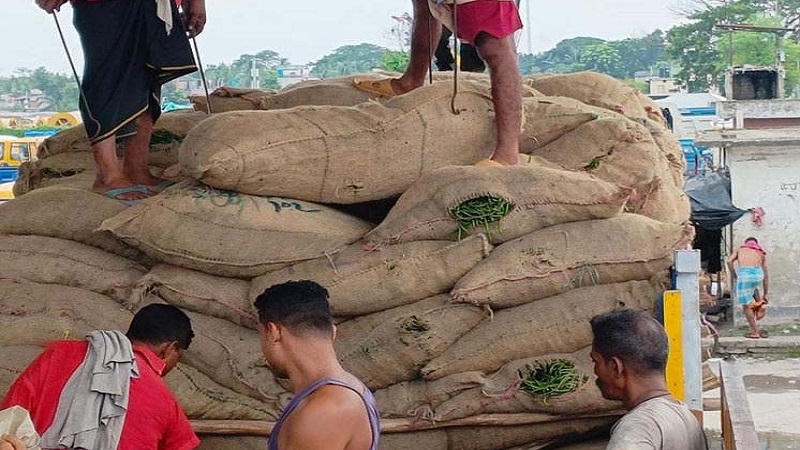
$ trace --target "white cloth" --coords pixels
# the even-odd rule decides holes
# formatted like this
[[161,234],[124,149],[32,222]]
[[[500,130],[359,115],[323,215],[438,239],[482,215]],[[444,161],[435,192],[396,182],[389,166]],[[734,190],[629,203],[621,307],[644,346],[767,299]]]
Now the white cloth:
[[127,410],[131,378],[139,377],[131,343],[124,334],[118,331],[93,331],[87,335],[89,346],[84,362],[75,370],[62,391],[53,424],[43,433],[41,447],[50,449],[55,448],[79,448],[89,450],[117,449]]
[[658,397],[646,401],[638,405],[627,413],[612,427],[610,440],[605,450],[705,450],[705,437],[698,421],[684,404],[665,397]]
[[165,24],[166,34],[169,35],[173,27],[172,0],[155,0],[157,8],[157,14],[158,18],[162,20]]
[[9,435],[17,437],[27,446],[28,450],[41,450],[40,445],[40,437],[36,431],[33,423],[27,410],[20,406],[14,406],[0,411],[0,435]]

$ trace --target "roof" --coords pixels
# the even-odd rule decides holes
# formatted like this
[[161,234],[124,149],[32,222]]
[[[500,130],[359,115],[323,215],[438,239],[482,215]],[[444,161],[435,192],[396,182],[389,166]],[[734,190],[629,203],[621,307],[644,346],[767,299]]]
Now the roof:
[[657,104],[670,103],[681,109],[687,108],[710,107],[714,106],[715,103],[726,100],[725,97],[711,93],[677,93],[655,101]]

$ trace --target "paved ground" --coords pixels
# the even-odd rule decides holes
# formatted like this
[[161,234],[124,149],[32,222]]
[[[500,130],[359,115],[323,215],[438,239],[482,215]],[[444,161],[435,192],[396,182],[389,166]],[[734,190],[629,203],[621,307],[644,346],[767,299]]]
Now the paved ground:
[[[747,339],[726,333],[730,336],[720,338],[718,349],[719,354],[732,355],[736,358],[743,376],[749,402],[761,446],[759,450],[800,450],[800,336],[781,333],[767,339]],[[718,439],[713,439],[716,434],[718,438],[720,427],[720,412],[705,412],[704,417],[704,425],[712,437],[712,449],[721,449]],[[706,392],[705,397],[719,397],[719,389]]]

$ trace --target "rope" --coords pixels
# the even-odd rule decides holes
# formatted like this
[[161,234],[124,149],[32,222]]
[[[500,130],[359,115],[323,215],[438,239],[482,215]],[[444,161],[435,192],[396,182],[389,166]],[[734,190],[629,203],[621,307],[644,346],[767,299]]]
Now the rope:
[[194,51],[196,56],[199,71],[203,85],[206,99],[207,103],[207,112],[210,116],[212,113],[212,109],[210,97],[207,80],[204,71],[203,65],[201,61],[199,50],[197,44],[196,37],[193,36],[191,39],[193,44]]
[[81,82],[76,70],[75,65],[57,16],[57,12],[55,11],[52,13],[61,42],[72,70],[73,76],[78,86],[80,100],[83,104],[88,116],[90,120],[94,122],[98,130],[101,128],[100,123],[93,116],[89,108]]
[[460,113],[456,106],[456,99],[458,91],[458,77],[460,62],[460,42],[458,38],[458,25],[457,2],[453,1],[453,19],[454,51],[454,56],[455,64],[454,62],[453,91],[450,104],[451,112],[455,115],[459,115]]

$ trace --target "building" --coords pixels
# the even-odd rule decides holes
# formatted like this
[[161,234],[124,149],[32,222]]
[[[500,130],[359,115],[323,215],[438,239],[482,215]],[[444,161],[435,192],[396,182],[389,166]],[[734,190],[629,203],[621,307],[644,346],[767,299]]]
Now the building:
[[281,88],[283,88],[296,83],[304,81],[318,79],[311,77],[311,67],[303,65],[289,65],[287,66],[281,66],[276,69],[277,80]]

